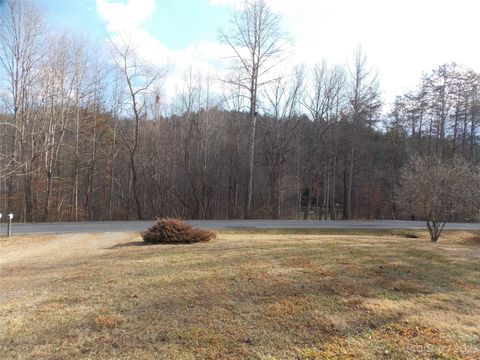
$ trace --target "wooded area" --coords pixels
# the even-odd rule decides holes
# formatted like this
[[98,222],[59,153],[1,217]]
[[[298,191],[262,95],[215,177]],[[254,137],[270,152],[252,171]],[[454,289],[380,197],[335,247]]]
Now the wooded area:
[[192,219],[223,218],[291,218],[342,219],[361,218],[394,219],[410,216],[399,209],[396,193],[401,168],[412,154],[434,154],[445,160],[458,156],[478,165],[480,152],[480,74],[453,63],[442,65],[423,76],[417,88],[398,97],[392,110],[382,108],[379,80],[359,48],[348,65],[328,65],[323,61],[313,68],[297,67],[280,76],[274,70],[288,51],[287,40],[275,24],[281,20],[267,9],[264,1],[256,1],[235,14],[234,29],[227,29],[220,35],[232,49],[232,70],[227,78],[219,80],[191,71],[186,74],[184,83],[170,104],[164,103],[161,83],[168,75],[168,66],[148,63],[138,56],[134,44],[123,38],[112,40],[109,45],[93,44],[78,36],[48,31],[41,11],[26,1],[5,1],[0,11],[0,212],[14,212],[20,221],[45,221],[143,219],[172,216]]

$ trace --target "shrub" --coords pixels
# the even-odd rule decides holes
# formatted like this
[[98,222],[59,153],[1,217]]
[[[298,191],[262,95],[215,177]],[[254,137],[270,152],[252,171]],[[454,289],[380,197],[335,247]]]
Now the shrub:
[[164,218],[162,219],[158,219],[155,225],[145,231],[141,232],[141,235],[145,243],[151,244],[164,243],[186,243],[207,242],[216,236],[214,232],[194,228],[190,225],[179,219]]

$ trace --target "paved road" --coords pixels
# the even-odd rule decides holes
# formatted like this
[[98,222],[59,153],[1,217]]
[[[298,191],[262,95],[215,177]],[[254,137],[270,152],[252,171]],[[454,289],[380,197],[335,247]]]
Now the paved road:
[[[418,221],[397,221],[385,220],[363,221],[342,221],[290,220],[208,220],[204,221],[187,221],[195,226],[206,229],[278,228],[290,228],[339,229],[343,228],[350,229],[425,229],[425,223]],[[76,222],[54,223],[13,223],[13,234],[34,234],[57,233],[77,233],[100,232],[132,232],[144,230],[153,224],[153,221],[117,221],[105,222]],[[447,223],[445,229],[472,230],[480,230],[480,223]],[[6,223],[0,224],[0,234],[6,233]]]

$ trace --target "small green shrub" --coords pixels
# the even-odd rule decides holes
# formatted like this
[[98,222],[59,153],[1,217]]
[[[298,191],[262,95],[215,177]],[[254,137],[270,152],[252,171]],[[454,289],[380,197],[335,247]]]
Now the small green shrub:
[[145,231],[141,232],[141,235],[145,243],[151,244],[168,243],[172,244],[177,243],[189,243],[206,242],[216,237],[215,233],[205,230],[195,228],[180,219],[164,218],[162,219],[157,219],[157,223],[153,226]]

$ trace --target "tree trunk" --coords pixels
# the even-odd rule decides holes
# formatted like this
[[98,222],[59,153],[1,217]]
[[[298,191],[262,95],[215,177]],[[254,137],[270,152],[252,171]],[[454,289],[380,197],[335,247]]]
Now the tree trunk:
[[354,165],[355,149],[354,145],[352,145],[350,162],[346,162],[345,166],[344,181],[344,211],[343,218],[347,220],[352,218],[352,191],[353,183]]
[[441,234],[446,223],[445,221],[432,220],[428,216],[426,221],[427,227],[429,231],[431,240],[433,242],[437,242]]
[[[249,161],[248,173],[247,182],[247,195],[245,211],[245,218],[247,219],[251,218],[251,208],[253,192],[253,179],[254,163],[255,143],[256,123],[257,115],[255,110],[250,114],[251,118],[249,141],[249,153],[248,157]],[[256,108],[252,105],[254,110]]]

